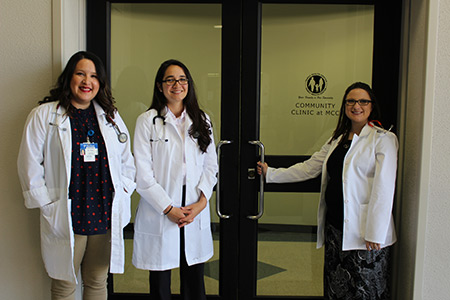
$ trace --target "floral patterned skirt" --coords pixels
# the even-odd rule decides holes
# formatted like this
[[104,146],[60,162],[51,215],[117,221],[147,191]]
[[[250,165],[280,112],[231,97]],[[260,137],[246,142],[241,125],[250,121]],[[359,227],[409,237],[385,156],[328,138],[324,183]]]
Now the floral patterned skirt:
[[324,299],[342,299],[351,300],[362,299],[366,300],[385,299],[390,299],[389,292],[389,284],[390,266],[389,262],[390,252],[390,246],[377,251],[356,250],[346,251],[342,251],[342,240],[343,236],[342,232],[328,223],[326,227],[324,278]]

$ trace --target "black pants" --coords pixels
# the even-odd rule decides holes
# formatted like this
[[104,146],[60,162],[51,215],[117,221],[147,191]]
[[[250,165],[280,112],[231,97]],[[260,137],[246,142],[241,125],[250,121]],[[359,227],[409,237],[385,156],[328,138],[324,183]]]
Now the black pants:
[[[185,254],[185,245],[184,228],[180,228],[180,289],[181,299],[186,300],[206,300],[204,281],[204,265],[203,263],[190,266],[187,265]],[[171,270],[167,270],[165,271],[150,271],[149,282],[150,280],[150,300],[171,300]],[[185,186],[183,186],[183,191],[182,206],[185,206]]]

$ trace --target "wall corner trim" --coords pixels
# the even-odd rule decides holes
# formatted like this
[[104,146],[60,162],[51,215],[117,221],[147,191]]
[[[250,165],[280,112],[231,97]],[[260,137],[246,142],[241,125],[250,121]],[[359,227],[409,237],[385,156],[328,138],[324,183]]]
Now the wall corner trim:
[[52,0],[52,74],[53,82],[56,82],[57,78],[69,59],[75,52],[86,49],[86,0]]
[[426,231],[428,212],[429,187],[431,178],[430,171],[432,155],[432,135],[433,115],[436,80],[436,63],[438,43],[437,39],[439,16],[439,0],[428,0],[427,14],[426,61],[425,88],[423,96],[424,98],[424,105],[423,109],[424,115],[424,119],[422,137],[421,169],[419,203],[416,258],[414,282],[414,299],[423,299],[424,270],[426,239]]

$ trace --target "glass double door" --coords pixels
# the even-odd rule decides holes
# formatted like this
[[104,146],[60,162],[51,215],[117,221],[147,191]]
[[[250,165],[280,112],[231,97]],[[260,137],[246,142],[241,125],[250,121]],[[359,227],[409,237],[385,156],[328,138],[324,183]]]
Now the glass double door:
[[[218,185],[210,203],[215,255],[205,265],[205,283],[209,299],[288,299],[322,298],[323,270],[323,249],[316,249],[316,221],[320,186],[318,179],[296,184],[265,184],[255,171],[257,161],[264,160],[274,167],[288,166],[306,159],[327,141],[336,125],[345,88],[357,80],[381,86],[382,96],[397,91],[395,72],[381,75],[382,69],[376,66],[377,59],[385,54],[374,45],[385,30],[390,30],[391,38],[395,38],[395,28],[376,29],[377,9],[373,1],[323,1],[319,4],[310,4],[318,1],[264,1],[252,0],[230,1],[167,1],[163,3],[152,1],[111,1],[87,0],[88,16],[88,49],[98,54],[106,62],[117,107],[133,138],[136,117],[150,107],[156,70],[163,61],[173,58],[185,63],[193,76],[201,108],[211,117],[219,159]],[[110,299],[146,299],[149,290],[148,272],[136,269],[131,263],[133,231],[131,225],[125,229],[126,244],[125,274],[110,276]],[[176,300],[179,293],[178,272],[172,272],[172,291]],[[140,197],[134,194],[131,209],[136,209]],[[395,109],[386,119],[395,124]]]

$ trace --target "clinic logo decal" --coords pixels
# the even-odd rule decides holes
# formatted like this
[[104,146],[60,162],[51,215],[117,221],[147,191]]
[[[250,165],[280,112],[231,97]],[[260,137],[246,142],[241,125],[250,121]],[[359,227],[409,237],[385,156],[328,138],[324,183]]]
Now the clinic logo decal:
[[327,81],[324,75],[318,73],[314,73],[310,75],[306,79],[305,83],[306,89],[310,94],[315,96],[320,95],[327,89]]

